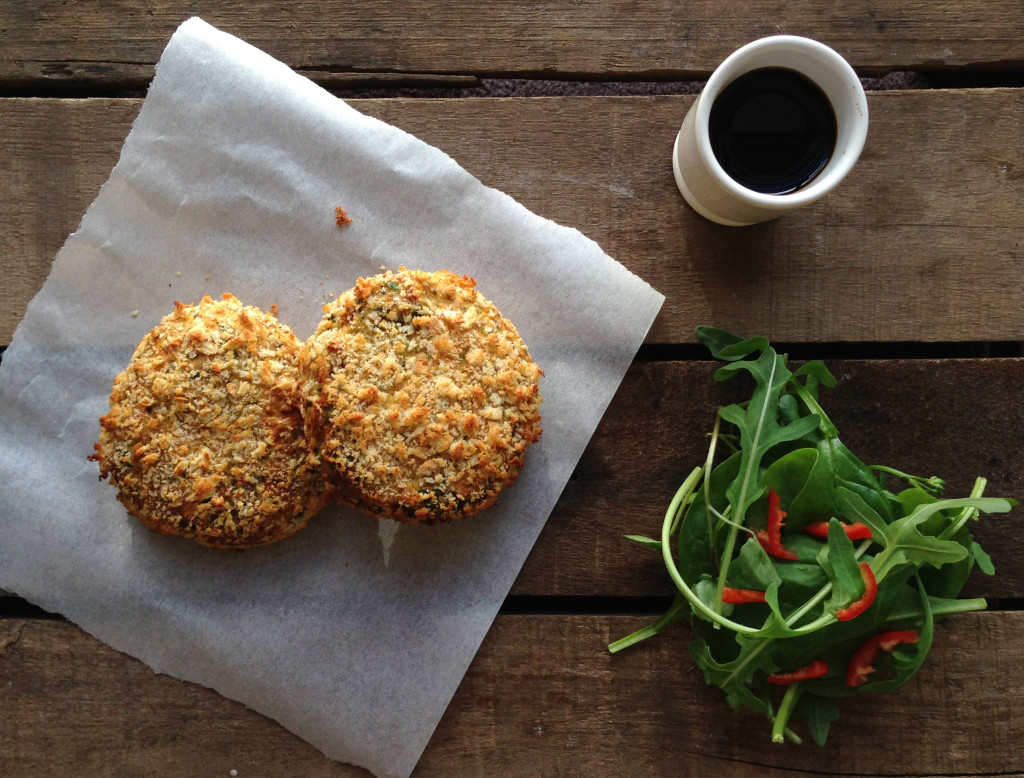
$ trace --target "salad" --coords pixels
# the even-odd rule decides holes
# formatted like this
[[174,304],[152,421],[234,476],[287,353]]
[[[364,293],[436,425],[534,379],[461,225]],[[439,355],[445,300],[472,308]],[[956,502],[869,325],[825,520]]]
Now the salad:
[[770,720],[772,741],[802,741],[790,724],[801,717],[815,743],[824,744],[842,698],[858,693],[896,691],[919,670],[932,644],[937,617],[986,608],[985,599],[957,599],[973,567],[993,575],[992,561],[970,534],[969,523],[983,513],[1003,513],[1017,503],[1012,500],[982,496],[986,482],[979,477],[969,497],[944,499],[942,479],[916,477],[887,466],[867,466],[842,444],[835,426],[819,404],[819,388],[833,386],[836,380],[821,361],[808,362],[792,372],[764,337],[743,339],[722,329],[700,327],[697,338],[724,364],[714,375],[719,382],[746,372],[754,381],[750,400],[718,409],[706,459],[689,474],[670,502],[659,539],[628,534],[628,538],[660,552],[678,592],[673,604],[659,621],[610,645],[615,653],[688,618],[694,635],[688,650],[709,684],[720,687],[733,708],[743,706],[764,714]]

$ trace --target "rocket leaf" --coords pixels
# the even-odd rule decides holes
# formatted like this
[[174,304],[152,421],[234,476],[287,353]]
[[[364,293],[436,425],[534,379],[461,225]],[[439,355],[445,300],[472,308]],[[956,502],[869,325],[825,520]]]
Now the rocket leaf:
[[[917,673],[931,648],[935,617],[986,607],[983,599],[956,599],[973,566],[992,575],[992,561],[973,539],[966,525],[983,513],[1004,513],[1017,503],[1011,500],[983,497],[984,478],[966,498],[941,499],[942,478],[910,476],[890,466],[866,466],[840,441],[838,431],[819,403],[819,388],[833,386],[836,380],[821,362],[808,362],[793,372],[763,337],[744,339],[721,329],[701,327],[697,337],[725,364],[714,373],[717,381],[746,376],[754,383],[749,401],[720,408],[705,463],[693,470],[673,499],[663,520],[661,537],[626,536],[646,547],[660,550],[678,595],[661,620],[610,645],[617,652],[689,617],[694,636],[689,652],[709,684],[721,687],[731,707],[746,707],[765,715],[772,723],[772,739],[800,741],[789,721],[803,717],[815,742],[822,745],[839,714],[836,699],[858,693],[896,690]],[[860,647],[892,632],[917,639],[881,652],[862,686],[848,686],[847,667]],[[781,549],[759,542],[756,531],[766,529],[769,493],[774,492],[784,513],[783,549],[796,560],[771,557]],[[869,564],[877,589],[871,605],[854,617],[840,622],[834,613],[863,597],[866,580],[860,566]],[[782,693],[770,682],[814,662],[826,662],[826,674],[790,684]],[[724,604],[724,587],[765,591],[764,603]],[[873,536],[855,545],[847,536],[842,524],[866,524]],[[910,487],[894,495],[875,474],[903,479]],[[825,541],[803,534],[805,525],[828,521]],[[739,441],[723,460],[716,461],[718,441]]]

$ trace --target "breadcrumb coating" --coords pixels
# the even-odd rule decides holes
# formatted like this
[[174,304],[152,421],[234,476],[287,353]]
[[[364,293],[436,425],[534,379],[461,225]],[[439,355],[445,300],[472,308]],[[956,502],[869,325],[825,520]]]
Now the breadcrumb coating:
[[409,522],[440,523],[470,515],[492,505],[502,489],[515,481],[523,465],[526,448],[541,436],[539,379],[542,374],[512,323],[475,289],[475,280],[446,271],[432,272],[401,270],[359,279],[355,287],[324,307],[324,318],[299,355],[307,436],[333,467],[341,499],[371,515]]
[[228,293],[221,302],[206,296],[198,305],[175,304],[177,309],[142,339],[126,369],[116,377],[110,398],[110,411],[100,419],[101,431],[93,457],[100,465],[100,476],[118,487],[118,500],[148,527],[160,533],[186,536],[213,548],[240,548],[268,544],[296,533],[329,499],[319,461],[304,438],[296,359],[302,344],[291,330],[269,313],[242,304]]

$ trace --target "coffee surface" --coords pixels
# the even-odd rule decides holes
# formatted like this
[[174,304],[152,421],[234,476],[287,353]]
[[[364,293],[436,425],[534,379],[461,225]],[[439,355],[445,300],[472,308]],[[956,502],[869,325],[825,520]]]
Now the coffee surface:
[[835,148],[837,125],[834,110],[826,95],[814,82],[796,71],[782,68],[762,68],[744,74],[725,87],[715,100],[710,112],[709,129],[712,148],[716,158],[728,175],[742,186],[757,192],[780,195],[796,191],[810,183],[826,166]]

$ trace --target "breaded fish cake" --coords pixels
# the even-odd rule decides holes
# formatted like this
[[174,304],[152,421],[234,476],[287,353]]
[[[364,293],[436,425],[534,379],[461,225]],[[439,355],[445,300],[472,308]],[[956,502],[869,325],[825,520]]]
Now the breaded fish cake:
[[207,296],[196,306],[180,304],[141,340],[127,368],[114,379],[109,412],[100,419],[102,429],[92,457],[99,462],[100,476],[118,487],[118,500],[150,529],[166,534],[184,535],[210,547],[241,548],[271,543],[294,534],[327,502],[322,471],[304,436],[296,359],[301,343],[290,329],[271,315],[225,294],[221,302]]
[[502,488],[514,483],[523,465],[526,448],[541,435],[539,381],[541,372],[512,324],[475,289],[475,280],[446,271],[432,273],[402,269],[359,280],[355,287],[324,307],[325,316],[300,353],[307,436],[316,441],[323,458],[333,466],[342,499],[372,515],[409,522],[440,523],[473,514],[493,504]]

